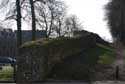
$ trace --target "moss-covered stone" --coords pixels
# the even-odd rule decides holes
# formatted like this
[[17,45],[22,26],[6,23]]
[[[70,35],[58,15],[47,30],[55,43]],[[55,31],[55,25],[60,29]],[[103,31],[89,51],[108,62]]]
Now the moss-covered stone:
[[17,57],[18,66],[17,71],[17,81],[21,82],[40,81],[45,80],[48,74],[51,70],[54,65],[58,63],[61,63],[63,59],[64,59],[75,54],[77,54],[86,50],[90,48],[95,46],[96,45],[95,38],[91,35],[85,35],[87,36],[82,36],[68,37],[64,37],[52,39],[43,39],[35,41],[28,42],[21,46],[20,51],[20,56]]
[[47,58],[48,57],[47,48],[44,46],[40,46],[36,45],[38,46],[23,47],[20,49],[20,56],[17,57],[17,66],[18,64],[17,72],[17,82],[26,82],[37,81],[41,81],[45,79],[48,72],[48,68],[47,61],[48,63]]

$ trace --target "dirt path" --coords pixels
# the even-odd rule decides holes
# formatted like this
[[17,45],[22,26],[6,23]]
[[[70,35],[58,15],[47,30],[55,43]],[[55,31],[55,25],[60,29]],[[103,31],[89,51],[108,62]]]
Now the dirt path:
[[[114,52],[115,59],[114,63],[110,65],[108,65],[105,67],[106,66],[102,66],[98,67],[101,69],[97,69],[97,70],[95,78],[97,80],[120,80],[125,81],[125,48],[121,45],[114,45],[113,44],[114,50],[115,54]],[[116,73],[118,69],[119,74],[118,72],[118,76]],[[116,67],[118,66],[118,68],[116,71]],[[101,84],[103,84],[102,82]],[[98,71],[99,70],[101,71]]]

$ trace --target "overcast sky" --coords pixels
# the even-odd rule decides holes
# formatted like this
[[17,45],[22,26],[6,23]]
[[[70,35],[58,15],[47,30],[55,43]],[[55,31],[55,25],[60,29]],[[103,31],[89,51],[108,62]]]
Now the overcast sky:
[[104,21],[105,16],[104,16],[105,14],[104,5],[106,5],[109,0],[64,0],[65,2],[68,6],[68,13],[71,14],[76,14],[82,23],[83,23],[84,29],[92,32],[98,33],[101,37],[111,40],[111,35],[110,35],[106,21]]

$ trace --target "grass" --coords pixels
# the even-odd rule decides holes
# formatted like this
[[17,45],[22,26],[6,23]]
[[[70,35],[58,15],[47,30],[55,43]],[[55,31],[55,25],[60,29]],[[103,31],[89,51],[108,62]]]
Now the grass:
[[13,80],[13,68],[10,66],[3,66],[1,71],[0,69],[0,81],[8,81]]
[[115,57],[113,49],[109,47],[102,45],[98,45],[100,48],[104,53],[102,53],[99,57],[98,63],[103,64],[112,64],[114,62],[115,58],[114,55]]
[[[113,63],[114,59],[115,59],[114,54],[114,52],[112,48],[99,44],[97,44],[97,46],[86,51],[85,54],[85,58],[90,64],[97,64],[95,63],[102,64],[109,64]],[[89,60],[90,61],[88,61],[88,60]]]
[[65,37],[51,38],[45,38],[34,41],[30,41],[25,43],[20,47],[24,47],[37,46],[46,46],[50,47],[59,46],[59,48],[62,44],[65,45],[63,44],[67,45],[65,43],[66,41],[64,40],[76,40],[80,38],[81,36],[80,35],[76,35],[76,36],[69,37]]

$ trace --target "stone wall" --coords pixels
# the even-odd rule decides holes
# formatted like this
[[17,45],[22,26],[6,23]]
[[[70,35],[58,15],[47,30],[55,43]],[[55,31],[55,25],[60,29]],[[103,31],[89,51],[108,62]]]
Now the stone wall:
[[95,39],[96,37],[96,43],[98,43],[106,46],[110,46],[110,43],[101,38],[98,34],[91,32],[89,32],[85,30],[79,30],[81,31],[76,31],[75,30],[74,35],[82,35],[82,36],[86,35],[90,35],[91,34]]
[[78,53],[82,52],[87,49],[91,47],[94,47],[96,43],[95,40],[95,38],[91,35],[86,35],[84,36],[79,36],[67,38],[65,37],[53,39],[45,39],[37,41],[27,43],[23,45],[20,49],[20,54],[17,58],[17,66],[18,64],[17,71],[17,82],[27,82],[38,81],[42,81],[46,79],[53,66],[58,63],[61,63],[61,59],[62,60],[68,57]]
[[45,46],[32,46],[28,47],[22,47],[20,51],[20,56],[16,58],[18,59],[17,62],[18,67],[17,68],[17,76],[16,78],[17,82],[26,82],[39,81],[44,79],[46,75],[47,71],[47,61],[48,63],[47,58],[48,54],[47,50]]

